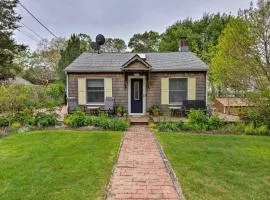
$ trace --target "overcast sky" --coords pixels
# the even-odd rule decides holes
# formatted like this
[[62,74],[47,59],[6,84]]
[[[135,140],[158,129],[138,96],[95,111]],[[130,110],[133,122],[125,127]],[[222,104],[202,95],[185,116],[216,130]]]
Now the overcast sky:
[[[160,32],[164,32],[167,27],[178,20],[181,20],[190,17],[194,19],[198,19],[205,13],[210,13],[223,12],[236,14],[239,8],[248,8],[250,0],[198,0],[194,1],[190,0],[101,0],[38,0],[21,0],[21,3],[27,8],[43,23],[54,33],[58,36],[68,37],[73,33],[87,33],[93,38],[99,33],[103,34],[107,37],[118,37],[124,39],[127,43],[134,33],[140,33],[145,31],[152,30]],[[43,38],[52,38],[52,36],[40,25],[19,5],[17,11],[22,17],[22,23],[32,29]],[[15,37],[18,42],[29,45],[33,51],[36,47],[37,41],[41,40],[26,28],[22,27],[20,32],[16,30]],[[32,39],[24,35],[29,35]]]

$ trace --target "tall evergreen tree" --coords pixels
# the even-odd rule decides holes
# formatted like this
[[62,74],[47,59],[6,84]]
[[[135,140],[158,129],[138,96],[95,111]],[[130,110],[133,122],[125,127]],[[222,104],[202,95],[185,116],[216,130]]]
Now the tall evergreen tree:
[[21,45],[17,45],[12,37],[14,30],[18,28],[17,23],[22,18],[18,15],[17,15],[14,9],[16,8],[18,1],[19,0],[1,0],[0,3],[0,79],[6,79],[12,77],[13,77],[17,74],[20,69],[17,65],[13,63],[14,56],[23,49],[25,47]]
[[89,51],[89,47],[90,45],[91,39],[85,40],[86,37],[84,33],[82,39],[81,36],[82,34],[79,35],[73,34],[72,34],[70,38],[67,42],[66,48],[61,51],[61,59],[60,59],[56,70],[58,79],[64,83],[65,83],[66,78],[64,70],[68,65],[72,62],[82,53],[86,51]]

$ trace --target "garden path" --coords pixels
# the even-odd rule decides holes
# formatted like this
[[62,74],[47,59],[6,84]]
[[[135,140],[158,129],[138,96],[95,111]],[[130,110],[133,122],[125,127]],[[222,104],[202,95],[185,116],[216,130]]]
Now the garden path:
[[126,133],[121,148],[117,164],[116,165],[110,183],[109,190],[107,196],[107,200],[126,199],[180,199],[172,180],[163,161],[160,150],[154,136],[147,126],[132,126]]

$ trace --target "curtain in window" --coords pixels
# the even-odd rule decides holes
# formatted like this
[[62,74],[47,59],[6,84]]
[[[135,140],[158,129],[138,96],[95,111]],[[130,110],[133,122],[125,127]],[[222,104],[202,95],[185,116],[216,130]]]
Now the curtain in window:
[[169,100],[170,104],[180,104],[185,100],[187,99],[187,79],[185,78],[174,78],[169,80]]
[[102,79],[89,79],[91,80],[87,80],[87,99],[88,103],[103,103],[104,101],[104,80]]

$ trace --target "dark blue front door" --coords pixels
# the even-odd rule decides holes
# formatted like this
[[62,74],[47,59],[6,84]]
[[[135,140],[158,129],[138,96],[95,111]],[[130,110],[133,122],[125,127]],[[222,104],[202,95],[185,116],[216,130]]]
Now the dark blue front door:
[[131,79],[131,113],[143,113],[143,80],[141,79]]

